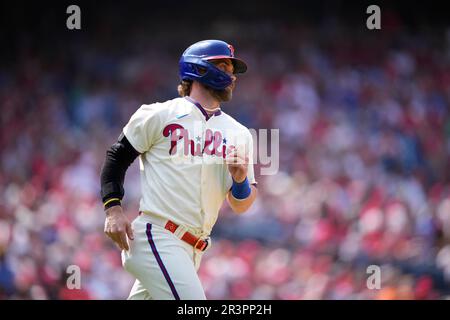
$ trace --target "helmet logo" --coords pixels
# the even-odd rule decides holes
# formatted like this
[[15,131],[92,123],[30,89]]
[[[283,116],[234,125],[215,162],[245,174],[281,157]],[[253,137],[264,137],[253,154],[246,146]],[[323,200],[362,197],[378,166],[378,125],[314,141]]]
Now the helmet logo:
[[234,47],[233,46],[229,44],[228,47],[230,50],[230,56],[233,57],[234,57]]

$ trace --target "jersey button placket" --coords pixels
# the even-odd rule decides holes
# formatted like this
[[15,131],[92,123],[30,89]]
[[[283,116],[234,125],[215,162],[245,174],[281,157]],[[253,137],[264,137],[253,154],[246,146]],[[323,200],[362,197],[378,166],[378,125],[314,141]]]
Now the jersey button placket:
[[[204,175],[205,156],[206,156],[203,152],[202,157],[200,173],[200,194],[201,214],[203,222],[204,220],[204,215],[205,217],[204,209],[204,205],[203,200],[204,196],[203,196],[206,191],[206,183]],[[202,148],[204,148],[205,144],[206,130],[208,126],[206,119],[202,116],[202,123],[201,121],[202,127]]]

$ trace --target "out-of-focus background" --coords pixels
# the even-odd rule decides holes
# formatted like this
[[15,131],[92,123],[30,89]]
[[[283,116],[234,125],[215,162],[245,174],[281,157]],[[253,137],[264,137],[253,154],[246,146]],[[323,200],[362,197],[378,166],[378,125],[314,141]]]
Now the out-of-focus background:
[[[223,109],[251,129],[280,128],[280,171],[274,176],[261,176],[258,165],[259,198],[250,212],[236,217],[225,204],[212,235],[214,245],[205,255],[199,272],[208,299],[450,299],[450,27],[445,10],[437,3],[380,2],[382,30],[366,29],[368,1],[255,2],[171,1],[132,2],[80,2],[82,30],[69,31],[66,27],[68,2],[0,4],[0,299],[125,299],[134,280],[121,268],[119,251],[103,233],[104,216],[99,196],[99,173],[107,148],[116,140],[132,113],[142,104],[176,97],[178,59],[183,50],[193,42],[214,37],[231,42],[250,68],[247,74],[239,78],[233,101],[223,105]],[[136,218],[140,191],[137,160],[126,175],[124,206],[130,219]],[[381,290],[369,290],[366,285],[368,265],[381,266]],[[81,267],[81,290],[69,290],[66,286],[68,265]]]

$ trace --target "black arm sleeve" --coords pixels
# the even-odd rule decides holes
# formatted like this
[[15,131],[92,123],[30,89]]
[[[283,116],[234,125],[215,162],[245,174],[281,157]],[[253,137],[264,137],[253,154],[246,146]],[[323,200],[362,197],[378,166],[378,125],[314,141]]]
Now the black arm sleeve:
[[134,149],[134,148],[129,142],[123,133],[119,137],[117,142],[110,147],[107,151],[105,160],[101,170],[101,196],[103,204],[107,199],[116,198],[122,199],[124,195],[123,185],[126,171],[131,164],[137,157],[140,153]]

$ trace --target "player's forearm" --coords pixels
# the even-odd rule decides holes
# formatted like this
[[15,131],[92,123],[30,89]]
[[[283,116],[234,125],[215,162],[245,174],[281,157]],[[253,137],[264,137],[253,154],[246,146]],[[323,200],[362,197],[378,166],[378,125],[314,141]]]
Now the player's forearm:
[[123,185],[126,172],[128,168],[139,154],[131,145],[128,141],[125,136],[121,135],[119,138],[118,142],[111,146],[111,148],[106,153],[106,157],[101,172],[101,197],[106,209],[113,205],[117,205],[124,196],[124,192]]
[[236,213],[242,213],[248,210],[251,206],[255,200],[257,195],[257,188],[251,184],[250,189],[251,187],[251,192],[249,196],[247,198],[243,199],[238,199],[234,198],[231,191],[228,192],[227,196],[228,202],[232,210]]

